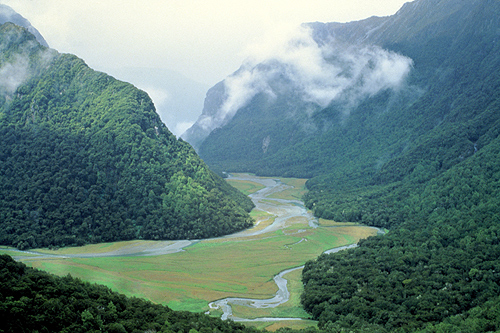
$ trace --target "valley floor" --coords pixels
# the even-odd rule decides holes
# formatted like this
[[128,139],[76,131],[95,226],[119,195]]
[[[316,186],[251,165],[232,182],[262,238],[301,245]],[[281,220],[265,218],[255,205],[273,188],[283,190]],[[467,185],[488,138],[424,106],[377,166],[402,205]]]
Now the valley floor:
[[[59,275],[69,274],[87,281],[103,284],[126,295],[146,298],[158,303],[166,304],[175,310],[202,311],[232,319],[258,321],[249,324],[274,330],[285,324],[276,320],[281,319],[287,326],[299,328],[315,324],[306,320],[309,316],[300,306],[300,296],[302,289],[300,266],[327,250],[357,243],[360,239],[378,234],[378,230],[365,226],[316,219],[304,206],[300,199],[305,191],[305,180],[264,178],[246,174],[236,174],[227,180],[251,197],[256,206],[252,214],[256,221],[254,227],[239,233],[220,238],[203,240],[157,241],[135,241],[88,245],[83,247],[67,248],[56,250],[17,251],[9,248],[0,248],[0,252],[8,253],[16,259],[34,267]],[[241,300],[232,303],[229,312],[222,307],[210,302],[229,303],[227,297],[235,297]],[[283,274],[280,289],[272,277],[291,268],[298,268]],[[258,301],[275,298],[280,294],[280,302],[269,303]],[[244,298],[252,300],[240,301]]]

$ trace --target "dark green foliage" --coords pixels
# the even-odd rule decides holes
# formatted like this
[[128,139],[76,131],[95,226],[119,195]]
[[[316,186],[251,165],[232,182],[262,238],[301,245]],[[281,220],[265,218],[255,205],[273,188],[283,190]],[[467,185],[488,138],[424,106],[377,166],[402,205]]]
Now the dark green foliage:
[[[309,119],[317,128],[317,132],[307,132],[300,125],[304,119],[285,125],[288,106],[278,98],[273,106],[281,109],[281,118],[276,109],[267,111],[254,101],[238,112],[234,121],[208,137],[199,150],[208,163],[220,167],[211,157],[223,135],[228,147],[235,133],[230,131],[231,126],[239,126],[237,133],[261,131],[237,121],[244,117],[248,125],[253,116],[275,115],[274,123],[266,123],[265,127],[271,140],[268,151],[257,159],[241,162],[241,157],[229,154],[224,165],[265,175],[310,176],[305,203],[317,216],[338,221],[351,221],[391,229],[386,236],[361,242],[359,248],[343,253],[322,256],[306,265],[303,276],[306,290],[302,298],[304,307],[320,322],[320,327],[333,331],[378,332],[423,330],[430,332],[479,332],[499,330],[498,299],[500,292],[499,258],[500,254],[500,112],[500,2],[487,0],[439,1],[419,0],[406,5],[397,15],[344,24],[313,24],[318,36],[335,36],[337,41],[352,43],[362,40],[413,58],[414,64],[406,87],[397,92],[385,91],[363,100],[346,115],[342,105],[333,104],[322,110],[315,111]],[[278,130],[271,132],[275,123]]]
[[26,74],[24,79],[15,90],[5,88],[0,110],[0,135],[2,142],[0,149],[0,244],[13,245],[19,248],[77,245],[93,242],[124,240],[136,238],[153,239],[170,239],[203,238],[224,235],[253,225],[247,213],[252,207],[251,201],[209,170],[188,144],[175,138],[160,120],[149,96],[131,85],[90,69],[83,61],[72,55],[62,54],[40,46],[28,32],[12,24],[6,24],[0,27],[2,54],[0,65]]
[[59,277],[27,267],[23,264],[15,262],[8,255],[1,255],[0,260],[0,332],[176,332],[188,333],[193,329],[199,332],[256,332],[255,329],[247,328],[231,321],[225,321],[202,314],[173,311],[165,306],[154,304],[148,301],[136,298],[128,298],[123,295],[113,292],[107,287],[80,281],[70,276]]
[[[430,80],[428,92],[391,122],[395,133],[407,132],[400,136],[401,153],[388,155],[388,159],[378,169],[368,173],[356,186],[343,187],[335,177],[325,176],[310,180],[309,185],[312,190],[306,197],[307,204],[318,215],[339,220],[356,221],[392,229],[386,236],[360,242],[359,248],[345,253],[323,256],[307,264],[303,276],[306,290],[302,297],[303,304],[320,322],[321,327],[338,327],[350,322],[356,329],[362,325],[377,325],[373,331],[480,332],[500,330],[498,298],[500,294],[500,230],[498,224],[500,220],[500,95],[500,62],[498,36],[491,35],[491,30],[479,28],[490,15],[491,5],[498,9],[498,3],[480,1],[470,15],[479,15],[480,21],[467,21],[467,27],[459,29],[452,42],[434,44],[447,55],[439,62],[434,81]],[[410,53],[415,45],[399,43],[400,48]],[[418,53],[420,61],[426,60],[424,53]],[[498,18],[491,21],[498,27]]]
[[444,221],[440,224],[421,225],[407,224],[382,237],[371,238],[360,243],[360,248],[337,255],[323,255],[314,262],[309,262],[303,272],[303,280],[305,284],[305,292],[302,297],[302,303],[320,322],[320,326],[325,327],[329,321],[334,322],[346,320],[348,315],[352,320],[380,326],[388,331],[398,330],[409,331],[422,327],[429,323],[441,322],[447,317],[463,313],[500,295],[500,267],[497,259],[500,254],[499,234],[500,230],[493,219],[480,221],[484,228],[478,229],[475,221],[463,219],[452,227]]

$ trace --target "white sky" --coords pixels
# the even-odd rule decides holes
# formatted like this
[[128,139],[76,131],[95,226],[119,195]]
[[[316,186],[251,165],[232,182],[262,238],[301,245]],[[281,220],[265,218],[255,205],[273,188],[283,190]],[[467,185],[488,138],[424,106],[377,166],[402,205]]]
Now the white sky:
[[38,29],[51,47],[61,52],[74,54],[85,60],[90,67],[103,71],[116,67],[139,67],[162,68],[176,71],[194,80],[212,86],[239,68],[250,49],[268,36],[306,22],[344,22],[363,19],[372,16],[385,16],[394,14],[407,0],[194,0],[0,0],[26,18]]

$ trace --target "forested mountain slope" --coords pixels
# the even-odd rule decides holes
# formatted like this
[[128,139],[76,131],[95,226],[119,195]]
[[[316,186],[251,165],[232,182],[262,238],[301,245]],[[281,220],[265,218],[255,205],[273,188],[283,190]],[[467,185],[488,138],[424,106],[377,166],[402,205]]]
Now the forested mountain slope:
[[[206,101],[206,110],[195,126],[210,129],[208,137],[203,140],[190,130],[184,135],[188,142],[192,138],[205,162],[219,170],[244,170],[265,174],[316,177],[320,180],[309,184],[350,180],[363,182],[398,180],[415,168],[416,157],[409,157],[414,151],[429,151],[432,147],[426,140],[435,142],[452,132],[464,133],[452,124],[461,124],[476,117],[495,100],[498,65],[498,19],[494,13],[498,2],[453,0],[433,2],[419,0],[406,5],[393,16],[343,24],[327,23],[306,24],[308,30],[290,41],[285,54],[276,54],[260,64],[245,63],[239,70],[212,89]],[[442,160],[452,159],[449,147],[453,145],[453,156],[470,156],[480,133],[472,133],[462,143],[449,142],[442,148],[447,151]],[[395,167],[402,157],[414,160],[397,174]],[[300,59],[300,53],[306,54],[312,60]],[[306,62],[314,70],[309,70],[301,61]]]
[[72,55],[58,53],[39,44],[27,30],[11,23],[0,25],[0,138],[0,244],[16,246],[20,248],[73,245],[85,243],[134,239],[173,239],[213,237],[230,233],[252,226],[248,212],[252,207],[251,201],[209,170],[188,144],[175,138],[160,120],[148,95],[133,86],[91,69],[80,59]]
[[[422,20],[405,21],[418,28],[416,35],[395,35],[397,25],[385,28],[390,37],[381,34],[376,38],[387,46],[411,56],[414,61],[413,83],[422,88],[422,95],[407,107],[382,116],[394,130],[383,133],[398,134],[387,145],[395,147],[377,167],[360,169],[366,173],[353,179],[365,179],[352,187],[352,174],[326,175],[311,180],[307,204],[319,215],[336,219],[356,221],[391,228],[391,232],[383,238],[374,238],[361,243],[358,250],[335,256],[323,256],[305,266],[303,278],[306,288],[302,300],[304,305],[324,326],[355,327],[360,331],[369,326],[371,331],[409,331],[422,330],[430,332],[468,330],[474,332],[497,331],[499,327],[498,317],[494,315],[500,307],[500,277],[499,273],[500,239],[500,166],[500,99],[500,69],[498,1],[440,1],[436,7],[429,1],[418,1],[404,7],[399,15],[426,13],[418,16]],[[340,185],[345,180],[348,186]]]
[[[315,62],[317,71],[308,73],[296,57],[279,55],[258,64],[246,64],[226,82],[220,110],[212,119],[223,119],[199,145],[199,152],[208,164],[220,170],[254,171],[260,174],[309,177],[306,204],[318,216],[343,221],[353,221],[391,229],[386,236],[367,240],[348,252],[323,256],[307,264],[303,276],[306,289],[301,301],[323,327],[360,331],[458,331],[465,328],[478,332],[497,330],[500,287],[499,263],[500,249],[500,155],[500,2],[488,0],[417,0],[407,4],[393,16],[346,23],[309,23],[309,35],[289,43],[288,49],[322,55]],[[235,81],[242,87],[253,87],[243,103],[235,104]]]

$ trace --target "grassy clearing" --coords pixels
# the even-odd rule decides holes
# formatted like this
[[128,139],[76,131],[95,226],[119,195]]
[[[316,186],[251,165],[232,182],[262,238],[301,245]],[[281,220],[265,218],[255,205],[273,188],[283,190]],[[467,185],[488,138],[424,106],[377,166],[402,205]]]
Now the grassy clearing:
[[301,282],[301,276],[302,270],[296,270],[284,276],[288,280],[287,287],[291,295],[291,296],[289,301],[275,308],[256,309],[240,305],[232,305],[233,313],[236,317],[252,319],[266,317],[290,317],[307,319],[311,316],[303,309],[300,303],[300,296],[303,290],[303,286]]
[[270,225],[275,221],[276,216],[264,211],[256,209],[255,209],[251,211],[250,215],[255,221],[254,226],[252,229],[253,231],[257,231],[261,230]]
[[269,198],[285,199],[290,200],[302,200],[302,198],[307,191],[305,184],[308,179],[286,178],[280,178],[281,181],[287,185],[293,186],[292,187],[283,191],[270,195]]
[[319,224],[322,226],[326,227],[330,227],[349,226],[358,226],[359,224],[351,222],[337,222],[332,220],[328,220],[321,218],[319,220]]
[[165,247],[174,243],[174,241],[152,241],[135,240],[131,241],[125,241],[109,243],[92,244],[79,247],[71,247],[56,249],[35,249],[36,253],[32,253],[28,255],[43,255],[45,254],[54,256],[91,255],[107,254],[108,256],[111,254],[116,256],[125,255],[128,253],[137,253],[146,250],[152,250]]
[[[356,242],[361,238],[376,234],[375,229],[358,226],[340,226],[334,222],[322,221],[322,225],[329,226],[314,229],[309,227],[305,218],[292,218],[286,222],[286,229],[257,236],[236,238],[222,238],[211,240],[205,240],[188,247],[182,252],[159,256],[111,257],[52,259],[30,259],[27,264],[58,275],[72,275],[86,281],[104,284],[112,289],[129,296],[143,297],[157,303],[165,304],[176,310],[184,310],[197,312],[208,311],[208,302],[227,297],[259,298],[264,299],[273,297],[277,289],[272,277],[282,270],[303,265],[307,261],[315,258],[324,251],[331,248]],[[296,317],[307,318],[307,314],[301,309],[299,299],[302,287],[299,271],[287,275],[292,296],[290,301],[274,309],[268,309],[264,316]],[[100,253],[118,251],[130,247],[156,247],[166,242],[138,241],[90,245],[84,247],[61,249],[57,251],[42,250],[56,255]],[[305,180],[282,180],[297,187],[280,194],[280,198],[295,199],[302,197]],[[263,228],[274,222],[274,216],[255,209],[251,215],[260,222],[257,228]],[[252,182],[243,182],[239,185],[247,191],[257,191],[259,187]],[[250,317],[248,308],[234,308],[235,314],[240,313]],[[264,323],[268,329],[277,329],[280,324]],[[292,325],[303,325],[306,321],[292,321]]]
[[298,330],[303,329],[310,327],[317,327],[317,322],[309,320],[302,320],[298,321],[291,321],[269,322],[251,322],[245,323],[246,326],[250,326],[255,327],[260,330],[265,329],[268,331],[273,332],[281,328],[287,327]]
[[6,254],[15,258],[28,257],[33,257],[38,255],[36,254],[27,252],[19,251],[17,249],[10,247],[4,246],[0,246],[0,254]]
[[[72,258],[68,259],[34,260],[26,263],[58,275],[71,275],[91,282],[102,283],[113,289],[122,293],[146,298],[158,303],[166,304],[176,310],[206,311],[210,301],[227,297],[270,298],[278,290],[272,279],[274,275],[285,269],[302,265],[307,261],[314,258],[325,250],[357,241],[357,236],[350,233],[355,230],[358,235],[361,227],[356,227],[349,230],[338,228],[328,228],[308,229],[301,234],[286,235],[280,231],[251,239],[204,241],[189,247],[183,252],[161,256],[137,257]],[[364,233],[374,234],[373,228]]]
[[226,181],[232,185],[232,186],[236,188],[242,192],[246,195],[249,195],[258,191],[266,187],[256,182],[254,182],[245,180],[241,180],[229,179]]

